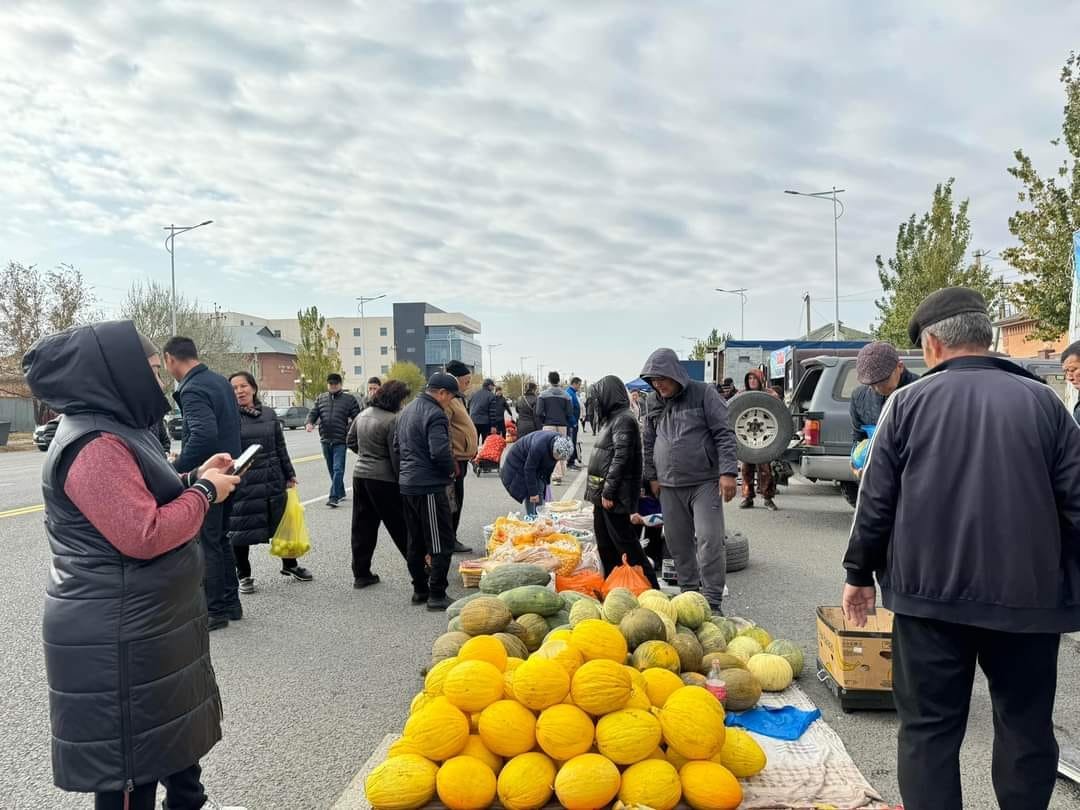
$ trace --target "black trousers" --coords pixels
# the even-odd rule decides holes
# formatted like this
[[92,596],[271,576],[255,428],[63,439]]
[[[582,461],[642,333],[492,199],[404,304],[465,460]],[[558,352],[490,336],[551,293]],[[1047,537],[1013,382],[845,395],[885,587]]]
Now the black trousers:
[[491,424],[486,423],[473,422],[478,434],[480,447],[483,446],[484,441],[491,432]]
[[199,535],[199,541],[204,555],[205,571],[204,586],[209,616],[224,616],[241,607],[238,589],[238,580],[232,544],[227,531],[231,510],[230,501],[210,506]]
[[380,524],[384,525],[403,558],[408,559],[408,536],[400,490],[397,483],[354,477],[351,534],[352,570],[354,578],[370,576],[372,559],[375,551]]
[[[239,579],[247,578],[252,576],[252,571],[250,559],[250,545],[233,545],[233,551],[237,575]],[[299,562],[294,558],[282,558],[281,562],[284,569],[289,569],[297,567]]]
[[597,504],[594,508],[594,529],[598,550],[606,578],[622,561],[622,557],[626,554],[629,564],[640,566],[654,589],[660,589],[654,566],[645,553],[639,541],[639,529],[632,524],[628,514],[614,513]]
[[[169,810],[198,810],[202,808],[207,798],[201,780],[201,767],[197,764],[161,780],[166,789],[165,807]],[[157,781],[135,786],[128,798],[128,803],[125,807],[125,791],[101,792],[95,794],[95,810],[155,810],[156,804]]]
[[463,509],[464,493],[464,481],[468,473],[468,461],[459,461],[455,462],[458,469],[458,474],[454,482],[455,501],[452,511],[452,524],[456,539]]
[[894,698],[900,723],[898,753],[898,780],[905,810],[963,810],[959,755],[967,724],[976,663],[987,676],[993,708],[994,737],[991,775],[1000,810],[1046,810],[1055,784],[1058,754],[1052,719],[1056,688],[1060,636],[1053,634],[1015,634],[896,614],[893,629],[893,666]]
[[[407,562],[415,593],[439,597],[445,596],[448,583],[448,576],[454,539],[451,510],[448,497],[445,491],[435,493],[416,495],[402,495],[408,538]],[[425,558],[429,556],[431,560],[429,571]]]
[[648,541],[644,549],[646,555],[653,564],[655,571],[660,572],[662,569],[663,560],[665,555],[665,546],[662,526],[653,526],[644,528],[644,537]]
[[580,460],[578,450],[578,438],[579,426],[577,422],[574,422],[574,424],[568,427],[568,432],[567,434],[573,443],[573,451],[568,463],[570,465],[576,465],[580,463]]

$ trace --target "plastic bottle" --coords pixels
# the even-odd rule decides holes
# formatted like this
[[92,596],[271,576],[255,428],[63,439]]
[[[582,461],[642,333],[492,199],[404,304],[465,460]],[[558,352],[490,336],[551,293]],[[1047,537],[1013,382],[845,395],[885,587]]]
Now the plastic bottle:
[[722,703],[726,703],[727,695],[726,684],[721,675],[720,661],[713,661],[706,682],[706,688],[711,693]]

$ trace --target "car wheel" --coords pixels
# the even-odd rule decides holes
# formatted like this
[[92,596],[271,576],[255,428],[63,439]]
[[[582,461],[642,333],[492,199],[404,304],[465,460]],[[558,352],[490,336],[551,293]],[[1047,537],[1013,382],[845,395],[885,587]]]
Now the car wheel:
[[844,498],[853,508],[856,507],[859,489],[859,482],[849,482],[845,481],[840,483],[840,490]]
[[738,460],[751,464],[768,463],[781,456],[788,446],[794,433],[792,417],[784,403],[777,398],[759,391],[746,391],[735,396],[728,402],[729,420],[736,437],[736,452]]
[[725,541],[726,559],[726,569],[729,573],[743,570],[749,565],[749,541],[743,534],[737,532],[727,536]]

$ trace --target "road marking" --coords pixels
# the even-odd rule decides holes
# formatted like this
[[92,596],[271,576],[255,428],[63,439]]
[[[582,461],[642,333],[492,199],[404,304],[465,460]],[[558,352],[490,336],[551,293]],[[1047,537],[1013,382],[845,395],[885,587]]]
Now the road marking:
[[302,463],[306,463],[319,460],[324,460],[324,456],[320,454],[316,455],[307,456],[292,460],[294,465]]
[[[307,500],[301,502],[301,505],[307,506],[320,501],[323,501],[325,496],[320,496]],[[346,488],[346,493],[348,494],[352,493],[353,488],[351,487]]]
[[1,512],[0,513],[0,519],[15,517],[31,514],[44,511],[44,507],[42,503],[37,505],[27,506]]

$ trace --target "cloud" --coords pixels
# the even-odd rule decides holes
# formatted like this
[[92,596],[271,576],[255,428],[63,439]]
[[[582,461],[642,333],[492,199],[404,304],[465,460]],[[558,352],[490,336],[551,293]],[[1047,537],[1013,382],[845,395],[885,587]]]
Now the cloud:
[[469,312],[485,322],[485,338],[580,373],[631,372],[650,347],[737,324],[738,306],[710,291],[717,286],[748,286],[747,318],[762,337],[793,337],[804,289],[828,311],[833,293],[832,210],[827,203],[782,195],[784,189],[844,188],[845,214],[839,223],[842,317],[862,328],[873,318],[874,255],[891,252],[898,223],[927,206],[934,184],[955,175],[960,196],[971,196],[976,246],[998,251],[1010,241],[1005,220],[1015,207],[1015,182],[1004,172],[1019,145],[1048,162],[1060,121],[1059,70],[1080,24],[1080,7],[1055,3],[1021,13],[1008,3],[856,4],[822,0],[784,8],[693,2],[670,6],[616,2],[313,2],[294,7],[248,2],[115,3],[5,3],[0,9],[0,102],[8,113],[0,141],[0,239],[14,259],[76,262],[92,280],[116,285],[161,269],[161,225],[214,219],[214,225],[178,240],[178,260],[190,295],[247,311],[292,312],[300,300],[345,315],[354,294],[376,291]]

